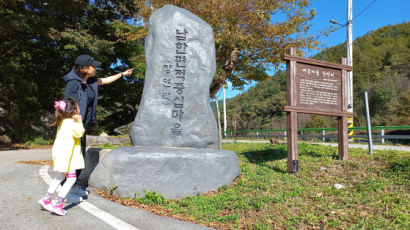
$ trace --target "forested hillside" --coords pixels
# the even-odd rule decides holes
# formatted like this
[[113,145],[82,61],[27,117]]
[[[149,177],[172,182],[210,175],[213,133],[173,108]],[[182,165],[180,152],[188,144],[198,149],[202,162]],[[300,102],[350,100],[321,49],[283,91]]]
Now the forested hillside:
[[[410,22],[384,27],[358,38],[354,42],[353,60],[354,96],[354,121],[356,126],[365,126],[365,115],[363,95],[364,91],[368,91],[372,125],[410,125]],[[279,71],[275,75],[253,87],[246,92],[231,99],[227,105],[228,118],[237,117],[239,130],[258,129],[286,128],[286,113],[283,112],[283,108],[286,103],[286,75],[285,71]],[[322,116],[301,115],[299,119],[299,127],[329,127],[336,126],[335,118]],[[346,57],[346,44],[341,44],[325,50],[311,58],[334,62],[340,57]],[[228,129],[232,128],[231,122],[228,122]]]

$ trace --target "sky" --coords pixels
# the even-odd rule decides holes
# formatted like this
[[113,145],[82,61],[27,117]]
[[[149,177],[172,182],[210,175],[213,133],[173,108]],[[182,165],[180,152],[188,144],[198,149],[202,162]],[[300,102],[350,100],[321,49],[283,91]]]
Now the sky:
[[[409,22],[410,20],[410,0],[353,0],[353,39],[363,36],[367,33],[387,25],[394,25],[398,23]],[[347,0],[311,0],[311,9],[316,9],[316,16],[311,22],[312,26],[310,30],[309,34],[316,35],[321,31],[330,26],[329,20],[333,19],[334,20],[341,24],[346,24],[347,20]],[[322,42],[325,48],[331,47],[346,42],[346,27],[337,30],[326,37],[322,36],[319,40]],[[226,98],[231,98],[245,91],[250,87],[255,85],[256,81],[249,85],[245,86],[244,90],[233,90],[229,82],[226,91]],[[304,55],[308,57],[318,52],[319,51],[310,51]],[[219,93],[218,98],[222,100],[222,88]],[[368,7],[364,12],[361,11]],[[360,12],[361,14],[355,18]]]

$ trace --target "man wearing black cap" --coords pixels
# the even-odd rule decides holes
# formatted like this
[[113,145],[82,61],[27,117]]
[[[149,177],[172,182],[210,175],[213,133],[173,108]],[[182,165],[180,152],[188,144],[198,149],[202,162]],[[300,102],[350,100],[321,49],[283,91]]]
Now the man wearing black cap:
[[[96,68],[100,66],[101,62],[95,60],[90,55],[79,55],[75,61],[75,67],[63,78],[66,83],[65,98],[71,97],[78,100],[80,110],[85,130],[91,122],[96,122],[96,113],[98,94],[98,86],[112,83],[123,76],[131,75],[133,69],[130,69],[115,75],[103,78],[99,78],[95,77],[96,73]],[[81,202],[83,197],[88,195],[88,191],[85,190],[88,183],[84,177],[81,177],[81,170],[77,170],[77,177],[76,186],[67,196],[67,202],[73,203],[77,202]],[[91,171],[86,166],[93,167],[87,163],[86,148],[86,135],[82,135],[81,142],[82,152],[85,159],[85,171]]]

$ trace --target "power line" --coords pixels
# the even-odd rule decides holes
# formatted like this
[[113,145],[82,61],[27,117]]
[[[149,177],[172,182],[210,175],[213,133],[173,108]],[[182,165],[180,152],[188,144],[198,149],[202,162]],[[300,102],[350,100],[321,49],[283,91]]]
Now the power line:
[[[347,21],[346,24],[342,25],[344,24],[337,23],[335,20],[331,20],[330,19],[331,23],[339,25],[339,27],[335,28],[334,29],[334,30],[329,33],[331,33],[335,32],[340,29],[345,27],[349,24],[348,23]],[[366,11],[370,6],[376,2],[376,0],[374,0],[370,3],[361,11],[355,16],[352,19],[352,21],[358,17]],[[324,34],[320,34],[314,38],[316,39],[314,40],[319,40],[321,37],[326,36],[328,36]]]
[[[353,21],[362,14],[373,4],[378,0],[374,0],[370,3],[361,11],[355,16],[352,18],[352,22]],[[333,20],[330,21],[334,21],[331,23],[338,24],[340,27],[337,28],[332,31],[333,32],[337,31],[338,30],[347,26],[348,25],[348,21],[347,23],[343,25],[344,24],[340,24]],[[324,35],[320,35],[319,38],[323,36]]]
[[[362,14],[373,4],[378,0],[374,0],[370,3],[361,11],[355,16],[352,18],[352,22],[353,21]],[[344,27],[348,25],[348,22],[345,22],[347,23],[343,25],[336,22],[337,21],[331,20],[330,20],[332,23],[340,25],[342,27],[338,27],[340,28]]]
[[352,21],[358,17],[366,11],[372,4],[376,2],[376,0],[373,1],[368,5],[360,12],[355,16],[353,17]]

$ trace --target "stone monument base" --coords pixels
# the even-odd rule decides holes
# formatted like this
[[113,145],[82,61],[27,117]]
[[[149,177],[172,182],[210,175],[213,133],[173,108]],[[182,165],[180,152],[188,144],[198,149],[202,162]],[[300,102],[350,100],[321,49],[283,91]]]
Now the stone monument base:
[[123,197],[135,197],[137,194],[144,195],[144,191],[154,191],[161,194],[168,199],[179,198],[215,190],[224,185],[230,185],[236,177],[240,175],[240,169],[236,155],[231,151],[207,149],[180,148],[162,147],[151,147],[134,146],[130,147],[120,147],[113,150],[103,157],[91,175],[89,181],[89,185],[100,189],[109,189],[115,186],[114,194]]

